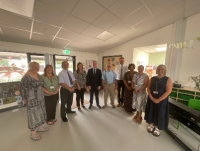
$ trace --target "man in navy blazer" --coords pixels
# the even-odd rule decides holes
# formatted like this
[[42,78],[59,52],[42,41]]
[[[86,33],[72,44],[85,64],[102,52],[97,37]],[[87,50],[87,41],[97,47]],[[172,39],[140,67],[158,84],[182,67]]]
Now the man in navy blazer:
[[98,62],[94,61],[92,63],[93,68],[89,69],[87,75],[87,85],[90,91],[90,104],[89,109],[91,109],[93,102],[93,95],[95,92],[96,104],[99,108],[100,110],[101,108],[101,107],[99,103],[99,91],[101,87],[101,75],[102,77],[101,70],[99,69],[97,69],[97,63]]

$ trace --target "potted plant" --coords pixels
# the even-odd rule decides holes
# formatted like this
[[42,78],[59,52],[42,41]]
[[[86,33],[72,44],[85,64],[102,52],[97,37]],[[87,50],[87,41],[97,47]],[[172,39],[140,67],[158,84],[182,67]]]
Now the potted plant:
[[199,90],[200,90],[200,75],[195,77],[190,76],[192,77],[189,77],[188,81],[196,82],[195,83],[195,88]]

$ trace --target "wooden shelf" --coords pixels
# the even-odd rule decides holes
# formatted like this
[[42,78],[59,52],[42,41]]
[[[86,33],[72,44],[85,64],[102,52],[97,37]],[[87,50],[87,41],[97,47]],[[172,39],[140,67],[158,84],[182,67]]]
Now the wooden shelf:
[[181,94],[189,95],[194,96],[194,94],[190,94],[179,92]]
[[183,100],[185,99],[176,98],[179,100],[187,101],[189,100]]
[[[176,97],[174,97],[168,96],[171,98],[175,99],[176,101],[180,100],[186,102],[187,102],[189,101],[184,99],[178,98],[179,96],[179,94],[188,95],[189,96],[193,96],[193,100],[195,97],[195,100],[197,96],[198,97],[200,98],[200,95],[197,95],[197,93],[200,93],[200,91],[196,89],[188,87],[176,88],[174,87],[172,88],[178,90],[176,91],[172,91],[174,95],[174,93],[176,93]],[[195,94],[190,94],[182,92],[180,92],[180,90],[189,91],[194,93]]]

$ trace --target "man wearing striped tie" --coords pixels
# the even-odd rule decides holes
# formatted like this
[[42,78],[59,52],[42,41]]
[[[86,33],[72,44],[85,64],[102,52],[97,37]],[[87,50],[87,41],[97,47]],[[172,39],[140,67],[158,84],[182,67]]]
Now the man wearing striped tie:
[[[115,71],[115,72],[117,76],[117,87],[118,103],[117,107],[118,107],[122,106],[123,108],[123,102],[124,92],[125,86],[123,82],[123,79],[125,72],[129,71],[128,70],[128,66],[124,65],[124,61],[125,62],[123,57],[119,58],[120,65],[116,66]],[[123,94],[121,96],[120,94],[120,90],[122,89],[121,93]]]
[[[61,102],[60,113],[61,111],[61,117],[63,121],[63,122],[67,122],[69,120],[66,117],[66,113],[74,113],[76,112],[71,110],[71,106],[73,101],[73,95],[75,83],[75,79],[73,74],[72,72],[68,70],[69,65],[67,61],[63,61],[62,64],[62,66],[63,70],[59,73],[58,78],[59,76],[59,83],[61,86],[60,90]],[[67,104],[67,108],[65,111],[65,104]]]

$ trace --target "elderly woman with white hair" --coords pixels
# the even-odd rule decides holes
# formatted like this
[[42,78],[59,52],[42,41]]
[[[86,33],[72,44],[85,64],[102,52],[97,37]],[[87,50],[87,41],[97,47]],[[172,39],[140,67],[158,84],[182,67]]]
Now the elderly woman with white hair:
[[28,66],[28,70],[24,76],[23,77],[20,84],[20,90],[22,98],[25,104],[27,104],[27,109],[28,123],[28,127],[31,131],[31,139],[35,140],[40,140],[41,138],[41,136],[36,133],[38,132],[43,132],[48,131],[48,128],[46,127],[41,127],[47,120],[46,109],[45,105],[44,94],[42,88],[43,84],[43,80],[42,79],[38,73],[39,69],[39,64],[36,62],[30,62]]
[[156,72],[158,75],[154,77],[152,77],[148,84],[147,88],[148,94],[148,98],[146,107],[145,112],[145,118],[146,122],[150,124],[147,130],[148,132],[153,134],[155,136],[160,136],[161,130],[167,130],[168,128],[169,116],[168,118],[169,112],[169,106],[168,97],[172,90],[172,80],[168,77],[166,75],[166,69],[165,65],[159,65],[157,68]]

